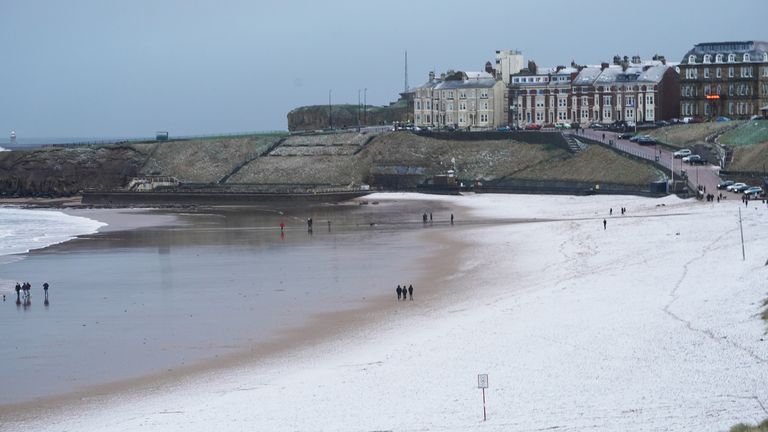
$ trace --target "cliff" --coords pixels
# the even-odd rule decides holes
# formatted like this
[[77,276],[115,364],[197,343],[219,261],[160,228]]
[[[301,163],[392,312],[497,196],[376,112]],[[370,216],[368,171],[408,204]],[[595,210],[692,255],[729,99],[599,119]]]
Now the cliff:
[[[332,105],[330,111],[332,115],[333,128],[355,127],[359,124],[364,125],[391,125],[395,122],[402,122],[409,121],[413,115],[413,110],[406,100],[402,99],[388,106],[368,106],[365,111],[356,105]],[[329,123],[329,105],[316,105],[296,108],[287,114],[289,131],[310,131],[327,129],[331,127]]]

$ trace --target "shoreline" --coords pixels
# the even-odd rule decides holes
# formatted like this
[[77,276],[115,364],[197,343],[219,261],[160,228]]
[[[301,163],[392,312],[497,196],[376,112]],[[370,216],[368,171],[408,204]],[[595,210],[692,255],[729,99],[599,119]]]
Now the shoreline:
[[[330,343],[337,337],[361,331],[370,331],[404,307],[418,305],[416,301],[393,304],[394,284],[390,293],[364,298],[364,304],[331,312],[314,313],[304,324],[281,329],[270,340],[249,346],[245,344],[237,348],[236,352],[196,361],[190,364],[181,364],[169,370],[88,386],[80,390],[63,394],[39,397],[17,403],[0,405],[0,418],[9,422],[23,422],[41,418],[27,412],[22,408],[32,405],[52,416],[95,403],[103,403],[131,395],[160,393],[182,382],[210,377],[225,372],[244,367],[255,367],[266,362],[278,361],[283,356],[292,357],[306,348]],[[177,226],[182,223],[178,217],[179,212],[172,209],[72,209],[50,208],[70,215],[85,217],[107,224],[96,233],[118,233],[128,230],[152,229]],[[460,258],[459,254],[449,253],[447,261],[443,256],[423,255],[411,267],[431,270],[423,273],[416,281],[411,281],[415,287],[414,295],[417,299],[439,301],[439,289],[431,281],[457,263]],[[432,232],[418,232],[419,236],[440,250],[460,250],[467,245],[452,238],[440,229]],[[88,239],[89,235],[81,235],[72,240]],[[64,242],[49,247],[68,247]],[[42,252],[48,248],[41,248],[28,253]]]
[[[48,419],[32,416],[16,426],[44,429],[123,430],[150,425],[156,430],[201,431],[213,427],[231,430],[405,430],[522,430],[550,428],[581,430],[637,429],[701,430],[726,429],[733,424],[765,418],[768,348],[763,341],[764,323],[759,317],[764,293],[758,285],[766,273],[760,247],[768,238],[760,228],[767,221],[764,207],[749,208],[744,217],[748,260],[742,264],[730,263],[715,272],[708,271],[738,251],[738,221],[732,218],[739,203],[706,204],[672,198],[658,200],[621,197],[599,198],[483,197],[467,198],[468,215],[457,220],[514,220],[535,215],[559,220],[526,224],[467,224],[456,230],[433,232],[462,248],[447,265],[438,253],[420,262],[427,266],[446,266],[443,277],[431,282],[444,287],[413,308],[407,303],[379,310],[367,325],[318,342],[301,345],[282,356],[240,364],[152,388],[101,398],[83,398],[73,411],[62,411]],[[481,424],[477,414],[479,403],[475,377],[479,373],[490,373],[489,421]],[[607,216],[608,207],[628,206],[629,216]],[[405,400],[410,408],[396,417]],[[446,199],[453,207],[464,198]]]

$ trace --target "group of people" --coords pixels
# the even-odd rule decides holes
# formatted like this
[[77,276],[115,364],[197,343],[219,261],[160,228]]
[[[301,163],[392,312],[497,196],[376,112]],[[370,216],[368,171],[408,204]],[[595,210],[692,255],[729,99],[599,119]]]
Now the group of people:
[[397,285],[396,291],[398,300],[407,300],[410,295],[410,300],[413,300],[413,291],[414,289],[411,283],[407,288],[404,283],[403,286]]
[[[28,281],[21,284],[17,282],[15,286],[15,290],[17,295],[17,302],[22,298],[26,300],[31,299],[31,285]],[[43,286],[45,297],[47,300],[48,294],[49,285],[46,281]],[[3,301],[5,301],[5,297],[3,294]]]

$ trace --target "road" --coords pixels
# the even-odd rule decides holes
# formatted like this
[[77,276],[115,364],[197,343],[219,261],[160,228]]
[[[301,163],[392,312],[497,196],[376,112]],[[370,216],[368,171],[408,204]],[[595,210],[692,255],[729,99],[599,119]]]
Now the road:
[[[697,186],[703,186],[708,193],[717,193],[717,185],[721,180],[719,176],[720,167],[713,165],[699,165],[691,166],[673,157],[673,151],[659,145],[642,145],[623,139],[618,139],[618,133],[600,130],[584,129],[578,132],[570,131],[576,136],[584,136],[608,144],[609,140],[613,140],[615,148],[623,152],[654,161],[658,155],[658,162],[667,167],[672,167],[676,179],[682,175],[682,169],[686,171],[692,185]],[[740,198],[740,194],[729,194],[736,198]]]

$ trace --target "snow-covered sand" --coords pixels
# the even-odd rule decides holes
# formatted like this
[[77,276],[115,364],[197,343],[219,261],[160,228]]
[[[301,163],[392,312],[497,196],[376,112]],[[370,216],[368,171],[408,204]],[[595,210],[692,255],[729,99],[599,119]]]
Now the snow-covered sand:
[[[579,197],[500,195],[432,197],[465,207],[452,234],[472,245],[462,251],[462,266],[434,283],[442,285],[444,300],[434,303],[415,302],[401,302],[387,318],[337,340],[306,347],[287,356],[162,387],[90,401],[61,413],[22,423],[0,423],[0,429],[67,431],[380,431],[438,431],[626,430],[722,431],[739,422],[755,422],[768,416],[768,340],[765,323],[759,319],[762,299],[767,296],[768,207],[755,203],[747,209],[737,201],[715,204],[678,200],[612,196]],[[508,224],[473,224],[466,221],[497,218],[549,218],[561,221]],[[477,388],[477,373],[489,373],[488,421],[483,423],[481,391]],[[747,261],[742,262],[737,209],[743,211]],[[413,199],[413,195],[377,194],[368,200]],[[621,206],[629,208],[626,216],[619,215]]]

